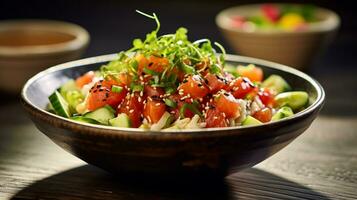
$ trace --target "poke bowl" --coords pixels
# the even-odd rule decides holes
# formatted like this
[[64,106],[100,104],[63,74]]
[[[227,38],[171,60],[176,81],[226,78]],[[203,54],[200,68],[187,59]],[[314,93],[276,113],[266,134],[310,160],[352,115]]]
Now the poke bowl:
[[340,20],[338,15],[331,10],[311,5],[303,4],[287,4],[277,3],[275,4],[252,4],[233,7],[222,10],[216,17],[216,23],[218,27],[227,41],[235,51],[241,55],[254,57],[280,63],[302,70],[307,70],[325,50],[334,38],[340,25]]
[[219,55],[207,39],[191,43],[187,38],[187,30],[180,27],[175,34],[156,36],[159,26],[155,13],[152,18],[156,20],[158,27],[143,41],[135,39],[133,48],[121,53],[101,56],[70,62],[55,66],[39,73],[27,81],[22,91],[22,104],[39,130],[62,148],[88,163],[99,167],[115,174],[152,175],[159,177],[183,178],[204,177],[222,177],[254,165],[269,157],[287,145],[307,129],[316,117],[324,102],[324,90],[314,79],[299,71],[280,64],[253,58],[226,54],[222,46],[214,43],[223,52]]

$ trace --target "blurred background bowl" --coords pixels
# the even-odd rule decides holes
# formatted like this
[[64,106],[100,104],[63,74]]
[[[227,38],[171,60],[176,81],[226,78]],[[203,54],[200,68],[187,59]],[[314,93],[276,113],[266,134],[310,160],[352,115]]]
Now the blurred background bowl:
[[58,21],[44,20],[6,20],[0,22],[0,81],[1,79],[0,89],[8,92],[15,93],[19,92],[26,80],[38,72],[50,66],[72,60],[78,59],[82,54],[88,45],[89,41],[89,35],[87,31],[80,26],[70,23]]
[[[308,23],[306,29],[295,31],[276,29],[263,29],[257,28],[253,30],[249,30],[232,26],[232,17],[239,15],[243,17],[255,16],[260,15],[262,4],[251,4],[228,8],[222,11],[216,16],[216,23],[222,33],[230,46],[238,53],[242,55],[260,58],[292,66],[301,70],[306,70],[323,51],[327,46],[337,31],[340,24],[340,20],[337,14],[333,11],[318,7],[315,8],[316,22]],[[299,6],[299,4],[274,4],[277,5],[290,5]]]

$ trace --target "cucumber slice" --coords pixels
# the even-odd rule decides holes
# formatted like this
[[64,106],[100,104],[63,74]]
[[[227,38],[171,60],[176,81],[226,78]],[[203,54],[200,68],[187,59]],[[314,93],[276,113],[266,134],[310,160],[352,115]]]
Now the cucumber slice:
[[106,106],[99,108],[91,112],[85,114],[84,117],[93,119],[101,123],[102,124],[109,125],[109,120],[114,118],[115,117],[114,114],[115,113],[114,109],[109,106]]
[[243,122],[242,121],[242,126],[255,125],[259,125],[263,124],[263,123],[251,116],[247,116]]
[[52,107],[56,114],[61,116],[64,117],[69,118],[71,115],[69,104],[67,102],[58,91],[56,91],[48,97],[49,100]]
[[150,126],[147,124],[141,124],[140,127],[137,128],[145,130],[150,130]]
[[100,124],[99,122],[93,119],[81,116],[73,116],[75,117],[71,117],[70,119],[81,122],[93,124]]
[[82,93],[81,92],[76,90],[71,90],[73,91],[67,91],[64,96],[69,105],[70,105],[71,111],[76,112],[76,108],[78,104],[82,103],[84,101],[84,97]]
[[306,105],[307,105],[309,101],[309,97],[307,93],[303,91],[293,91],[291,92],[286,92],[278,94],[275,98],[275,101],[278,107],[288,106],[289,107],[293,110],[296,111],[301,109]]
[[285,92],[291,90],[291,88],[289,84],[280,76],[278,75],[273,75],[275,74],[271,75],[267,78],[267,79],[263,81],[261,86],[267,88],[274,90],[278,93]]
[[229,64],[228,64],[224,67],[224,71],[229,73],[233,75],[235,77],[239,77],[239,75],[237,71],[237,67]]
[[66,93],[70,91],[77,91],[79,90],[75,83],[76,82],[72,79],[68,81],[59,88],[59,90],[62,96],[65,97],[66,97]]
[[289,107],[285,107],[287,106],[280,108],[272,117],[271,121],[276,121],[284,118],[289,117],[293,115],[294,115],[293,110]]
[[123,113],[120,114],[115,118],[109,120],[109,124],[112,126],[117,127],[127,127],[127,128],[131,127],[131,123],[129,118],[127,114]]

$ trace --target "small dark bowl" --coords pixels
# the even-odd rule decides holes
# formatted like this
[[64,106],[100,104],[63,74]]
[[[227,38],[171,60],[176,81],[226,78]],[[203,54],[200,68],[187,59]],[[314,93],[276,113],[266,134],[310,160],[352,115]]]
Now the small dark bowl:
[[118,128],[80,123],[47,112],[45,108],[48,103],[48,96],[62,84],[70,78],[75,78],[87,71],[95,69],[113,59],[117,56],[113,54],[75,61],[55,66],[40,73],[29,80],[25,85],[22,92],[22,101],[23,105],[38,129],[46,135],[53,141],[67,151],[85,161],[113,173],[159,175],[163,177],[191,177],[211,175],[221,177],[255,165],[277,152],[291,142],[308,128],[317,115],[323,104],[325,95],[323,89],[318,82],[300,71],[278,64],[258,59],[231,55],[227,55],[227,61],[234,64],[244,64],[253,63],[263,68],[265,75],[278,74],[284,77],[292,86],[296,90],[303,90],[308,92],[311,98],[311,105],[307,108],[292,117],[258,126],[221,128],[213,128],[197,130],[187,130],[179,132],[146,132],[139,129],[129,128]]

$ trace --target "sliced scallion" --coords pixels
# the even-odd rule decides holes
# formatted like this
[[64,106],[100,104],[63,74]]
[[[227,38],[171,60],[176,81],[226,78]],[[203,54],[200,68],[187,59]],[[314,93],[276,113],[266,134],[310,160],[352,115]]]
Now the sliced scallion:
[[172,108],[176,108],[177,107],[177,103],[174,101],[170,99],[165,99],[164,101],[166,105]]
[[123,90],[123,87],[121,86],[113,85],[112,88],[112,92],[119,93]]

